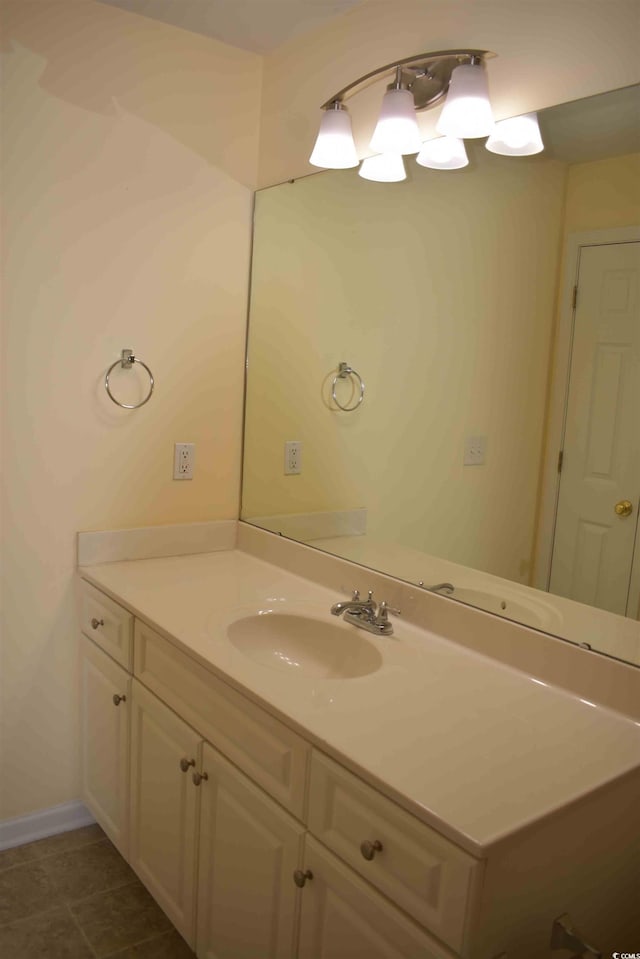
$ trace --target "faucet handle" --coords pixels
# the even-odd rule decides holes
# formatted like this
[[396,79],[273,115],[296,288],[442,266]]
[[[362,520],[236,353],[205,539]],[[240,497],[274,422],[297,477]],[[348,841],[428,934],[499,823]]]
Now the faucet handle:
[[360,600],[360,593],[358,589],[354,588],[353,590],[352,597],[352,602],[359,602]]
[[391,606],[387,602],[383,600],[378,607],[378,621],[384,623],[388,622],[388,613],[391,613],[397,616],[401,616],[401,610]]

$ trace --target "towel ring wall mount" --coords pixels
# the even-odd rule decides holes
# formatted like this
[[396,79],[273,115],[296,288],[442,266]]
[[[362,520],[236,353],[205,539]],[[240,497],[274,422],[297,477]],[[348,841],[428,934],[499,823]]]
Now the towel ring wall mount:
[[[346,362],[339,362],[338,373],[333,377],[332,384],[331,395],[334,402],[339,409],[346,412],[352,411],[358,408],[362,402],[364,397],[365,385],[360,375]],[[336,394],[336,386],[339,380],[353,376],[357,380],[359,391],[359,396],[353,405],[342,405],[338,400]]]
[[[129,349],[122,349],[120,359],[115,361],[108,369],[105,375],[105,389],[110,399],[118,406],[125,409],[137,409],[147,403],[151,397],[154,389],[154,378],[150,369],[144,362],[134,355],[133,351]],[[115,368],[119,365],[124,369],[131,369],[134,363],[140,364],[147,373],[149,377],[149,389],[147,394],[138,404],[129,404],[123,403],[116,398],[111,391],[109,380],[110,375]]]

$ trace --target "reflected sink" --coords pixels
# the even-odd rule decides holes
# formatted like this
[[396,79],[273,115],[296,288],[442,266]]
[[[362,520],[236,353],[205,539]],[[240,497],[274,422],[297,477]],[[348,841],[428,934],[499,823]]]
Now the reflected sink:
[[382,664],[382,656],[376,647],[364,636],[343,626],[301,615],[267,611],[235,620],[227,628],[227,634],[231,643],[246,656],[263,665],[315,678],[334,679],[346,679],[364,676],[378,670]]

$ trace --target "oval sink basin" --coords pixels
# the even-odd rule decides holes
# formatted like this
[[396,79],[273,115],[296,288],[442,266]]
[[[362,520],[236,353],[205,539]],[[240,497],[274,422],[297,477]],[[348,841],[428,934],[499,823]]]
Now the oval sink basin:
[[274,612],[247,616],[235,621],[227,627],[229,641],[244,654],[260,664],[316,678],[333,679],[344,679],[360,677],[376,671],[382,664],[382,656],[378,650],[366,637],[344,627],[301,615]]

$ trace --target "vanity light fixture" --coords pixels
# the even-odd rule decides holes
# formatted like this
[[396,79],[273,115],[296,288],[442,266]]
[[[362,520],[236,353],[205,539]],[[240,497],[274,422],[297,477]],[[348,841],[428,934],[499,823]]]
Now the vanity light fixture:
[[452,170],[464,168],[469,163],[463,139],[446,136],[437,138],[424,142],[421,149],[416,158],[418,164],[425,167],[438,170]]
[[379,182],[398,182],[406,179],[406,172],[403,160],[402,155],[397,153],[383,153],[366,158],[363,160],[358,173],[362,178]]
[[443,135],[461,138],[475,138],[486,137],[492,133],[495,126],[488,94],[488,82],[483,62],[480,57],[472,57],[470,63],[461,65],[453,71],[445,104],[436,126],[437,132]]
[[309,162],[313,165],[324,168],[344,169],[358,166],[359,160],[353,139],[350,116],[345,106],[338,100],[334,100],[329,105],[325,105],[318,136],[312,153]]
[[469,49],[440,51],[420,54],[390,63],[361,77],[339,91],[322,105],[323,115],[319,133],[310,160],[312,165],[330,169],[343,169],[357,164],[357,154],[344,101],[370,84],[373,80],[386,74],[393,78],[384,97],[380,116],[371,141],[371,149],[377,153],[403,155],[421,151],[421,141],[415,112],[433,106],[447,96],[443,114],[438,125],[438,132],[460,138],[486,136],[492,131],[494,125],[488,98],[484,61],[494,55],[487,51]]
[[544,149],[536,112],[503,120],[496,123],[494,131],[489,137],[485,145],[487,149],[493,153],[510,156],[525,156],[537,154]]

